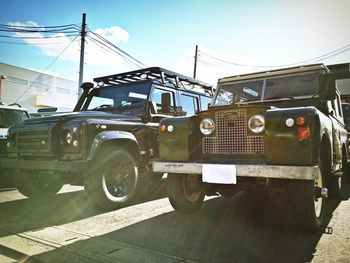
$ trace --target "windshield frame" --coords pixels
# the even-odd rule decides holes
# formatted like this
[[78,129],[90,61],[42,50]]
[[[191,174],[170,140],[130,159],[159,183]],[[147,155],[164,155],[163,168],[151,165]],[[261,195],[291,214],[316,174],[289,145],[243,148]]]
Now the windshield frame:
[[[99,111],[116,113],[120,114],[135,115],[143,115],[145,111],[148,104],[149,98],[152,91],[152,80],[144,80],[146,81],[129,83],[118,84],[102,87],[98,87],[93,89],[88,93],[82,106],[80,111]],[[133,107],[122,107],[125,106],[131,106],[126,104],[128,103],[122,105],[122,101],[118,105],[114,104],[110,107],[101,107],[100,109],[97,107],[89,108],[94,97],[99,97],[98,94],[105,91],[112,90],[119,91],[123,89],[128,89],[128,92],[125,92],[124,95],[133,93],[135,94],[134,98],[136,102],[137,99],[143,99],[145,102],[139,110],[134,112],[123,112]],[[140,93],[144,95],[144,98],[137,98],[135,97],[137,93],[137,89],[141,89],[139,88],[144,88],[146,92]],[[118,99],[123,99],[120,96]],[[123,94],[122,92],[118,94]],[[117,99],[117,97],[113,98]],[[131,97],[126,97],[129,98]]]
[[[266,101],[273,100],[282,100],[288,98],[296,99],[299,98],[312,98],[318,96],[319,92],[319,86],[318,79],[320,72],[306,72],[299,74],[291,74],[283,76],[271,76],[263,78],[249,79],[227,83],[222,84],[217,86],[217,90],[213,99],[213,104],[211,104],[215,106],[222,105],[229,105],[233,103],[253,103]],[[310,80],[312,89],[306,90],[306,94],[300,94],[296,93],[292,88],[296,86],[296,84],[291,82],[293,78],[298,80],[297,84],[305,81]],[[250,94],[253,98],[253,92],[259,92],[256,95],[257,99],[242,99],[243,95],[242,95],[244,88],[250,89],[250,85],[253,83],[260,83],[261,85],[260,90],[253,89]],[[280,81],[281,84],[285,81],[283,85],[280,84],[276,91],[280,90],[283,96],[279,96],[277,91],[277,96],[271,96],[272,87],[267,85],[275,80]],[[236,96],[238,97],[230,101],[229,100],[229,92],[232,95],[241,93],[241,96]],[[220,97],[220,92],[226,88],[227,93],[226,95],[227,99]],[[283,91],[282,89],[284,86],[292,87]],[[287,90],[290,93],[290,95],[286,95]],[[246,92],[246,98],[249,94],[249,92]],[[221,102],[217,103],[220,98]],[[231,92],[236,90],[238,92]]]

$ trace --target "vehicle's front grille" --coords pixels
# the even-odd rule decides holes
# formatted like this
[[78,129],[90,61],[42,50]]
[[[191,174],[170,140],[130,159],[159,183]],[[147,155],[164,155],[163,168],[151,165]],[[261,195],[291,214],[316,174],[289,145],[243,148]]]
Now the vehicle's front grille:
[[18,154],[24,155],[39,155],[49,153],[51,152],[51,147],[52,141],[51,143],[50,128],[48,127],[44,127],[46,128],[42,128],[33,130],[23,131],[19,131],[17,135],[17,144],[16,142]]
[[245,109],[240,109],[238,110],[228,110],[224,111],[216,112],[215,116],[216,130],[216,137],[204,137],[202,140],[202,150],[204,154],[264,154],[264,143],[262,135],[248,135],[247,113]]

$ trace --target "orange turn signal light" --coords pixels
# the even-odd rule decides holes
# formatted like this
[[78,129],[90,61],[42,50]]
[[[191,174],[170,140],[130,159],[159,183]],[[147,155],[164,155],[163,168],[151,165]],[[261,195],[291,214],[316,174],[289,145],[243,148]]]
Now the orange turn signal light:
[[298,117],[296,120],[296,124],[299,126],[301,126],[305,124],[306,123],[305,118],[301,117]]
[[167,129],[166,125],[160,125],[159,129],[161,133],[162,132],[165,132]]
[[302,142],[309,138],[311,136],[311,132],[309,128],[310,127],[299,127],[298,129],[297,127],[297,131],[298,141],[301,142]]

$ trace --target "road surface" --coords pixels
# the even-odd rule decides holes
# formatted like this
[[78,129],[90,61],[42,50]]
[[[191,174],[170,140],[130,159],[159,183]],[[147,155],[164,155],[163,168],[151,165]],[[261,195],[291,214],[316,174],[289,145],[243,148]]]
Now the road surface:
[[66,186],[54,199],[39,202],[27,199],[14,189],[0,189],[0,262],[153,262],[316,262],[350,262],[350,186],[347,186],[343,201],[328,200],[325,226],[317,233],[307,236],[290,226],[291,216],[287,208],[282,206],[278,201],[267,204],[252,193],[241,192],[229,200],[220,197],[208,199],[199,212],[188,216],[176,214],[162,193],[151,199],[115,211],[105,212],[97,211],[87,203],[86,194],[81,187]]

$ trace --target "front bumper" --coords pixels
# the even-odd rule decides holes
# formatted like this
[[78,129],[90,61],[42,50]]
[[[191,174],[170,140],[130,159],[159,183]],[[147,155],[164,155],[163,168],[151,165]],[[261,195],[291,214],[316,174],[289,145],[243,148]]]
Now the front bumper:
[[5,158],[0,160],[0,167],[5,168],[17,169],[42,170],[46,171],[69,172],[81,172],[89,168],[89,162],[85,160],[65,161],[55,161],[33,160],[25,160],[11,159]]
[[[313,180],[317,179],[320,174],[320,170],[318,166],[288,166],[266,165],[249,165],[231,164],[232,168],[235,172],[235,177],[244,177],[265,178],[284,179],[307,180]],[[153,172],[169,173],[190,174],[196,174],[201,175],[203,172],[203,166],[207,164],[203,163],[192,163],[170,162],[153,162]]]

